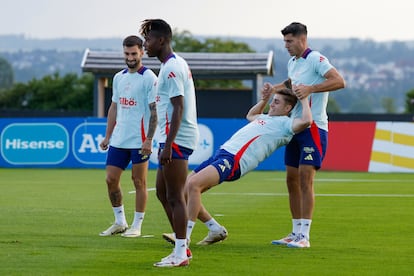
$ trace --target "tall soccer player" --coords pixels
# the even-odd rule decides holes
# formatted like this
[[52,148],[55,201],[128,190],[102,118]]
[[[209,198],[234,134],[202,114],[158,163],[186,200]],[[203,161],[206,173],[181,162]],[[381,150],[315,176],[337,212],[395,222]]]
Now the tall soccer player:
[[[146,186],[149,156],[152,152],[152,140],[157,124],[157,117],[155,99],[155,91],[156,75],[149,69],[143,66],[141,59],[144,54],[143,47],[143,42],[138,36],[127,36],[123,42],[123,49],[125,62],[127,67],[116,74],[113,79],[113,89],[112,102],[108,110],[106,136],[99,146],[104,150],[108,149],[106,164],[106,182],[109,197],[115,218],[114,224],[100,234],[100,236],[109,236],[120,233],[125,237],[139,237],[141,233],[141,228],[144,218],[147,199],[147,190]],[[135,187],[135,211],[133,221],[129,230],[124,210],[120,179],[122,173],[132,161],[132,180]]]
[[[272,244],[281,245],[296,248],[310,247],[310,230],[312,219],[315,199],[313,182],[316,171],[320,168],[326,152],[328,137],[328,128],[327,105],[329,92],[346,87],[344,79],[326,57],[319,52],[309,48],[307,41],[307,28],[304,24],[293,22],[281,31],[284,38],[285,46],[291,57],[287,65],[288,73],[288,78],[285,82],[274,85],[274,90],[292,86],[293,91],[299,99],[309,97],[312,115],[314,120],[310,127],[299,133],[295,134],[285,150],[285,162],[287,174],[287,184],[289,195],[290,210],[292,217],[292,232],[282,239],[272,241]],[[301,108],[298,104],[292,111],[292,117],[299,117],[301,113]]]
[[172,31],[170,25],[162,19],[147,19],[142,22],[140,32],[145,39],[144,47],[149,57],[157,57],[161,62],[157,85],[157,110],[159,121],[158,125],[161,136],[160,140],[159,163],[156,180],[156,193],[166,213],[176,237],[175,247],[172,253],[153,265],[160,267],[188,266],[190,254],[186,240],[186,228],[187,220],[186,203],[184,193],[184,188],[188,171],[188,159],[197,145],[199,135],[197,121],[195,89],[191,71],[186,61],[174,52],[171,45],[172,39]]

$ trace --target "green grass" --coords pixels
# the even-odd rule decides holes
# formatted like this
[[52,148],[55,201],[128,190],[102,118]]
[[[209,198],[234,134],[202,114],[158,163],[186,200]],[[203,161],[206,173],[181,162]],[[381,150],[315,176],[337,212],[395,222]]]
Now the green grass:
[[[203,195],[203,202],[220,223],[224,224],[231,235],[225,242],[205,247],[197,246],[196,242],[204,237],[208,231],[202,223],[197,223],[192,236],[193,260],[188,268],[155,268],[152,264],[171,252],[172,246],[162,240],[161,233],[171,231],[168,222],[154,191],[150,191],[145,220],[143,226],[143,235],[155,235],[151,238],[126,239],[119,236],[111,237],[101,237],[97,235],[113,221],[112,211],[107,197],[104,170],[38,169],[0,169],[0,222],[0,275],[414,275],[414,174],[388,174],[319,172],[315,181],[316,205],[311,233],[311,248],[301,249],[273,246],[270,241],[285,235],[292,229],[283,172],[252,172],[237,182],[225,183]],[[125,171],[122,180],[125,206],[129,223],[133,214],[134,194],[127,193],[133,189],[130,179],[130,171]],[[154,187],[155,171],[149,171],[149,188]]]

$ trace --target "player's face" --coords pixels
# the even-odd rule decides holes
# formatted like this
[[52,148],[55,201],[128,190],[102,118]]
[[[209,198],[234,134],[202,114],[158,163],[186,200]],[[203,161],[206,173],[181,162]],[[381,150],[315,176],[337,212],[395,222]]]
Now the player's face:
[[124,56],[125,62],[130,69],[138,69],[138,66],[140,66],[142,55],[143,57],[143,50],[138,47],[138,45],[134,45],[136,46],[128,47],[124,46]]
[[161,38],[150,31],[144,38],[145,39],[144,46],[146,52],[149,57],[157,57],[159,54],[161,50],[160,42]]
[[290,55],[291,56],[295,56],[299,58],[306,48],[306,38],[304,35],[294,36],[292,34],[288,34],[284,36],[285,47]]
[[275,94],[273,97],[272,102],[270,103],[268,115],[273,116],[277,116],[288,115],[289,109],[289,107],[284,100],[282,95],[279,94]]

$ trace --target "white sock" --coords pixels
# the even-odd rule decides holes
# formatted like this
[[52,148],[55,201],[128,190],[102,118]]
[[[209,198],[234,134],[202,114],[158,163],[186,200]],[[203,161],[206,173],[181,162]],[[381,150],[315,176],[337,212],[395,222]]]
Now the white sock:
[[126,219],[125,217],[124,206],[122,205],[118,207],[112,207],[113,209],[114,214],[115,218],[115,223],[119,225],[127,225]]
[[186,240],[187,239],[176,239],[175,243],[175,247],[174,251],[176,256],[180,258],[187,258],[186,249],[187,249]]
[[301,219],[292,219],[292,230],[293,228],[292,232],[296,235],[300,233],[301,231]]
[[145,214],[145,212],[135,212],[134,214],[134,218],[133,222],[131,226],[133,228],[141,229],[142,224]]
[[301,219],[301,224],[302,224],[301,228],[301,232],[309,241],[310,237],[310,229],[312,221],[311,219]]
[[191,240],[191,235],[194,228],[194,226],[196,222],[189,220],[188,219],[187,225],[187,229],[186,236],[187,240],[191,241],[189,240]]
[[212,231],[216,231],[220,230],[221,226],[214,218],[213,218],[208,221],[204,223],[207,227],[208,229]]

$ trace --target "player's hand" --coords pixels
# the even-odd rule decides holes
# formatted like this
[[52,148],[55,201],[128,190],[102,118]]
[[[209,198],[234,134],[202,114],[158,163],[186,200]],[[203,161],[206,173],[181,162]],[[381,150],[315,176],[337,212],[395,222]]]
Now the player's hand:
[[103,150],[107,150],[108,148],[109,143],[109,139],[105,138],[100,144],[100,148]]
[[152,152],[152,140],[150,139],[146,139],[143,144],[142,146],[141,153],[143,155],[150,155]]
[[306,98],[311,94],[311,88],[312,87],[301,84],[292,87],[293,89],[294,94],[296,95],[299,100]]
[[161,165],[167,165],[171,163],[172,161],[172,149],[167,147],[161,151],[161,152],[159,156],[159,161]]
[[261,92],[262,96],[262,99],[267,100],[265,99],[269,99],[273,92],[272,85],[269,83],[265,83],[262,88]]

